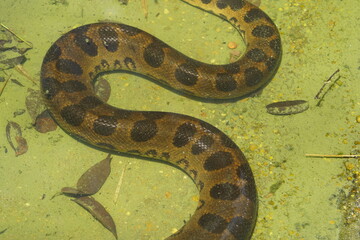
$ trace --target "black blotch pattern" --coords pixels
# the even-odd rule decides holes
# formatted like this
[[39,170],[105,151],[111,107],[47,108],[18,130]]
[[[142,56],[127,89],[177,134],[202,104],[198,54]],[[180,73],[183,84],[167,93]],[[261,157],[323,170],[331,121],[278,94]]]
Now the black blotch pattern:
[[185,63],[180,65],[179,65],[175,71],[175,77],[179,83],[180,82],[182,84],[187,86],[191,86],[195,85],[198,80],[198,78],[199,76],[195,66],[191,63]]
[[278,60],[275,58],[271,58],[273,57],[269,58],[268,58],[265,64],[266,64],[267,67],[269,71],[270,71],[274,70],[277,66],[278,64]]
[[101,39],[102,39],[104,47],[110,52],[116,52],[119,46],[119,41],[117,32],[111,27],[109,26],[104,26],[100,28],[99,28],[98,32]]
[[102,68],[104,68],[108,69],[110,66],[110,65],[107,60],[103,59],[102,58],[100,65],[101,63]]
[[158,42],[155,42],[151,43],[145,48],[143,56],[147,64],[151,66],[152,67],[156,68],[160,67],[163,63],[165,56],[165,54],[163,48],[164,47],[162,43]]
[[234,149],[238,147],[237,146],[229,137],[224,134],[222,134],[221,137],[221,141],[223,146]]
[[237,82],[236,82],[231,74],[225,73],[218,73],[216,77],[216,88],[220,91],[225,92],[229,92],[235,90],[237,86]]
[[231,74],[235,74],[240,72],[240,66],[239,64],[235,62],[236,63],[232,63],[230,64],[224,65],[224,69],[227,73]]
[[87,89],[85,85],[81,82],[76,80],[70,80],[61,84],[61,89],[66,92],[69,93],[79,92],[84,91]]
[[210,195],[212,198],[224,200],[228,200],[232,201],[239,197],[241,192],[241,189],[237,186],[233,184],[229,183],[224,183],[220,184],[217,184],[210,189]]
[[104,136],[108,136],[114,133],[116,129],[117,125],[117,120],[112,116],[100,116],[94,121],[93,128],[94,132],[100,135]]
[[170,159],[170,153],[166,152],[162,152],[164,153],[161,153],[161,157],[159,158],[163,159],[168,160]]
[[59,58],[61,54],[61,49],[57,44],[53,44],[48,51],[44,58],[43,63],[45,63],[50,62]]
[[278,38],[271,40],[270,43],[269,42],[271,48],[279,55],[281,54],[281,40]]
[[210,191],[210,195],[212,198],[224,200],[230,200],[232,201],[236,199],[240,196],[241,190],[239,187],[233,184],[229,183],[221,183],[223,184],[218,184],[212,187]]
[[201,199],[200,199],[196,210],[197,210],[201,209],[205,204],[205,201]]
[[57,80],[54,78],[41,78],[41,84],[43,95],[44,95],[46,99],[50,100],[54,98],[57,93],[61,90],[61,83]]
[[123,32],[129,36],[134,36],[142,32],[143,31],[139,29],[128,25],[123,24],[119,24],[119,26],[122,32]]
[[249,86],[254,86],[258,84],[263,78],[263,73],[258,69],[254,67],[251,67],[245,70],[245,81],[248,87]]
[[190,177],[192,175],[193,180],[196,180],[198,172],[195,170],[193,169],[192,168],[189,172]]
[[223,9],[227,7],[228,6],[234,11],[241,9],[245,5],[244,1],[240,0],[217,0],[217,4],[216,4],[219,9]]
[[186,170],[189,166],[189,161],[185,159],[181,159],[176,162],[178,165],[183,165],[183,169]]
[[234,235],[235,239],[247,239],[251,236],[252,230],[252,222],[245,219],[241,217],[233,217],[235,218],[231,219],[227,227],[228,231],[233,235]]
[[225,219],[220,216],[214,214],[208,213],[200,217],[198,223],[201,227],[209,232],[213,233],[220,234],[226,229],[228,223],[227,223],[226,219]]
[[103,102],[98,98],[94,96],[88,96],[84,97],[80,102],[80,105],[84,107],[84,109],[91,109],[96,107],[102,104]]
[[75,39],[74,40],[76,45],[81,48],[83,52],[92,57],[95,56],[97,56],[98,52],[98,48],[97,46],[91,38],[87,37],[84,33],[80,32],[79,33],[75,35]]
[[201,2],[205,4],[209,4],[212,0],[201,0]]
[[187,122],[189,123],[185,123],[178,127],[174,137],[173,140],[173,145],[177,147],[181,147],[185,146],[188,142],[190,142],[196,132],[196,128],[194,124]]
[[213,138],[210,136],[204,135],[206,136],[202,136],[195,144],[194,143],[191,150],[192,152],[192,154],[196,155],[200,154],[205,151],[209,149],[212,145],[214,142]]
[[84,120],[86,112],[84,108],[80,105],[77,104],[73,105],[72,105],[64,107],[60,112],[61,117],[69,124],[73,126],[79,126]]
[[82,75],[83,71],[80,65],[77,63],[71,60],[67,59],[58,59],[56,62],[56,67],[58,71],[68,74],[81,75]]
[[128,119],[132,113],[132,111],[120,109],[116,109],[112,110],[115,112],[113,114],[116,119]]
[[257,196],[256,188],[255,183],[251,169],[249,165],[250,164],[245,163],[243,164],[237,168],[237,176],[241,179],[242,179],[246,180],[246,184],[244,188],[242,190],[242,194],[244,195],[253,202],[256,202]]
[[256,37],[263,38],[267,38],[273,36],[274,32],[274,29],[272,27],[265,25],[259,25],[261,26],[256,26],[252,31],[252,35]]
[[119,61],[118,59],[114,61],[114,68],[117,69],[121,69],[122,67],[122,63],[121,65],[120,59]]
[[157,151],[153,149],[146,151],[145,154],[147,156],[156,157],[157,155]]
[[124,62],[126,66],[129,70],[136,71],[136,65],[133,59],[129,57],[126,57],[124,60]]
[[233,162],[233,157],[231,153],[222,151],[217,151],[219,152],[214,153],[205,160],[204,165],[204,169],[208,171],[212,171],[221,169],[226,167],[232,164]]
[[254,62],[264,62],[267,58],[267,57],[263,50],[262,50],[258,48],[256,48],[249,50],[246,54],[246,56]]
[[253,8],[251,9],[245,14],[244,19],[245,22],[250,23],[256,20],[263,18],[268,18],[266,14],[261,10],[257,8]]
[[199,180],[197,184],[197,186],[199,190],[200,193],[204,187],[204,183],[203,182]]
[[131,131],[131,137],[133,141],[138,142],[144,142],[149,140],[154,137],[157,133],[158,130],[155,122],[151,120],[140,120],[135,123]]

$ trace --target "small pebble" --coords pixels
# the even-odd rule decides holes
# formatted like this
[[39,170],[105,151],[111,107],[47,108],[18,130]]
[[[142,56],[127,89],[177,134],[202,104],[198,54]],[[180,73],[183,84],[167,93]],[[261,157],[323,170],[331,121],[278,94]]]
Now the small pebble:
[[236,42],[231,42],[233,41],[229,42],[227,46],[228,46],[229,49],[233,49],[237,48],[237,46]]
[[359,123],[360,123],[360,115],[356,116],[356,122]]

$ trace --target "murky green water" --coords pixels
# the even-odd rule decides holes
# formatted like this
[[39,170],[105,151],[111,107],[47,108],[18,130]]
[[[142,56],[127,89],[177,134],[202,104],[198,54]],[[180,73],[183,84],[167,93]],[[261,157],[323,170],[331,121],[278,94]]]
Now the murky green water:
[[[112,82],[111,104],[131,109],[169,111],[187,114],[204,120],[220,128],[237,143],[248,158],[255,175],[259,196],[259,214],[253,239],[313,239],[328,240],[339,239],[339,232],[344,229],[342,204],[351,189],[359,189],[356,173],[359,169],[359,159],[306,158],[305,154],[311,153],[328,154],[359,154],[359,125],[355,117],[360,115],[359,46],[358,16],[360,1],[356,0],[332,1],[286,0],[262,1],[261,7],[269,14],[280,29],[283,43],[283,60],[276,76],[259,96],[232,103],[218,104],[198,102],[178,95],[136,76],[121,74],[113,74],[106,77]],[[9,82],[0,98],[0,239],[8,240],[75,239],[113,239],[112,235],[86,212],[67,198],[62,196],[51,199],[62,187],[74,185],[81,174],[92,165],[106,157],[106,153],[90,148],[68,136],[61,129],[45,134],[35,132],[28,112],[14,117],[14,112],[25,108],[25,100],[28,88],[39,88],[13,69],[5,72],[21,82],[25,87]],[[221,64],[228,62],[230,51],[227,47],[227,42],[234,41],[241,45],[241,39],[232,27],[218,18],[178,1],[148,0],[149,10],[148,19],[144,18],[140,1],[131,1],[126,7],[114,0],[104,1],[92,0],[67,2],[51,0],[22,1],[2,0],[0,4],[0,21],[28,41],[33,43],[34,48],[26,53],[27,60],[23,67],[38,81],[41,63],[46,51],[57,38],[74,27],[101,20],[109,20],[126,23],[145,30],[192,57],[202,61]],[[111,175],[96,197],[108,209],[117,224],[119,239],[162,239],[181,227],[193,212],[196,206],[197,192],[195,186],[183,172],[165,164],[118,156],[114,156]],[[264,106],[274,101],[305,99],[311,104],[309,110],[301,114],[280,117],[267,114]],[[30,148],[26,154],[16,157],[6,140],[5,129],[8,120],[20,123]],[[319,107],[314,97],[324,82],[338,68],[341,77],[327,94]],[[114,204],[114,197],[120,176],[126,167],[118,200]]]

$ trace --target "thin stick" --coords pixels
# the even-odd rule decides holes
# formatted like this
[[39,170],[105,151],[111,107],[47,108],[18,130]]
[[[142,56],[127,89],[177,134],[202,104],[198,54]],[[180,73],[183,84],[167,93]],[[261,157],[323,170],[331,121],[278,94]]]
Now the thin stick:
[[17,71],[21,74],[23,75],[31,81],[36,85],[38,85],[38,84],[35,79],[31,76],[30,75],[24,68],[22,65],[18,64],[16,65],[14,66],[16,67],[14,67],[16,71]]
[[147,18],[148,14],[148,9],[147,0],[141,0],[141,3],[143,10],[145,18]]
[[323,85],[318,92],[314,98],[315,99],[319,99],[319,96],[323,90],[325,86],[331,82],[331,80],[335,74],[339,72],[341,70],[337,69],[323,84]]
[[306,157],[320,157],[335,158],[360,158],[360,155],[335,155],[319,154],[305,154]]
[[8,78],[5,80],[4,84],[0,90],[0,96],[1,96],[7,84],[11,77],[11,73],[9,76],[8,74]]
[[16,37],[25,43],[31,48],[33,48],[33,47],[32,43],[29,42],[24,39],[16,34],[15,32],[10,29],[2,23],[0,23],[0,25]]
[[119,179],[116,190],[115,191],[114,198],[113,200],[114,204],[117,204],[118,199],[120,191],[120,189],[122,185],[123,179],[127,166],[128,163],[126,163],[123,169],[119,178]]

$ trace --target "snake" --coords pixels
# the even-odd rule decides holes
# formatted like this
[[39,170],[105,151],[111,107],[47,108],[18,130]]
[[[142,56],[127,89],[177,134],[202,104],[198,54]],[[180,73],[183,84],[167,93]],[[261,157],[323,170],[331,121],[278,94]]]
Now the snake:
[[51,115],[63,130],[80,141],[102,149],[161,160],[177,166],[189,175],[196,185],[199,192],[199,199],[197,208],[185,225],[166,239],[188,240],[235,239],[247,240],[251,238],[256,223],[258,208],[257,191],[253,174],[248,161],[236,143],[215,126],[196,118],[176,113],[148,111],[135,111],[117,108],[104,102],[95,94],[94,85],[97,76],[102,73],[120,70],[140,74],[176,91],[203,99],[234,99],[247,96],[266,86],[271,80],[279,67],[282,53],[281,42],[279,31],[269,16],[259,8],[245,0],[181,0],[184,2],[216,15],[230,23],[239,32],[245,43],[246,49],[239,59],[233,63],[218,65],[200,62],[183,54],[157,38],[140,29],[120,23],[104,22],[94,23],[78,27],[61,36],[48,50],[43,60],[40,79],[43,98]]

